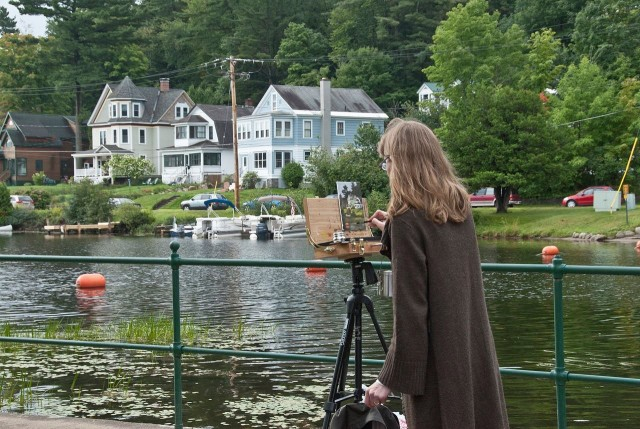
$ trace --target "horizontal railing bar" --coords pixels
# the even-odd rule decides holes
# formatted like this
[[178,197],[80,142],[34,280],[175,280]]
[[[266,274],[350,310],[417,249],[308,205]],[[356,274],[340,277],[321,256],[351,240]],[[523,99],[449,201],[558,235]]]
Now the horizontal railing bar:
[[[180,258],[176,261],[179,265],[235,266],[302,268],[307,267],[351,269],[351,265],[344,261],[306,260],[251,260]],[[171,258],[120,257],[72,256],[45,255],[0,255],[0,261],[15,261],[54,262],[75,262],[123,264],[171,265]],[[600,266],[574,265],[561,265],[558,269],[561,274],[600,274],[623,275],[640,275],[640,267]],[[551,273],[555,271],[551,264],[515,264],[481,263],[482,271],[499,272],[528,272]],[[375,269],[391,269],[391,264],[387,261],[369,261]]]
[[68,340],[56,339],[28,338],[22,337],[12,337],[0,336],[0,342],[2,342],[36,344],[53,345],[66,345],[80,347],[108,348],[113,349],[128,349],[149,351],[172,352],[174,348],[170,345],[158,345],[129,343],[111,342],[89,341]]

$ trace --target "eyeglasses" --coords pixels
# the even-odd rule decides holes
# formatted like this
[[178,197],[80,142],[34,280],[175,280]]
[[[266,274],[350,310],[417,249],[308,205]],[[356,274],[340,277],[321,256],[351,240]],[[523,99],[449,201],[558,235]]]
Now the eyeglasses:
[[390,161],[390,156],[385,156],[383,160],[380,165],[380,166],[382,170],[387,171],[388,165],[388,164]]

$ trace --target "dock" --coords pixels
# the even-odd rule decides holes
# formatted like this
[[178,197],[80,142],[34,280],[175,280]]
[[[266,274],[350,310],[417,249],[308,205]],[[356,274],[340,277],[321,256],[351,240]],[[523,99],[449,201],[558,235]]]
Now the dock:
[[119,224],[119,222],[99,222],[96,224],[69,224],[51,225],[47,225],[43,228],[47,234],[60,234],[65,235],[69,234],[98,233],[96,234],[106,233],[110,234]]

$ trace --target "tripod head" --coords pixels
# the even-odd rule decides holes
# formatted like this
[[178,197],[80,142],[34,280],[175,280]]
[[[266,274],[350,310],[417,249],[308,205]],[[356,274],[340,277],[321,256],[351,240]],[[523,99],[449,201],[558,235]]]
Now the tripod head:
[[370,262],[365,261],[363,257],[358,257],[354,258],[345,260],[350,263],[352,267],[352,275],[354,286],[362,287],[363,280],[366,281],[366,285],[376,284],[378,280],[375,270]]

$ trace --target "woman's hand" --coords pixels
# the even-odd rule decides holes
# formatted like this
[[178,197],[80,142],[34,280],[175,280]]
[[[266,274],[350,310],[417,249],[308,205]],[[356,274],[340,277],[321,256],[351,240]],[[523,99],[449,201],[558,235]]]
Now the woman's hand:
[[384,211],[381,210],[377,210],[367,221],[367,223],[369,223],[381,230],[384,230],[385,225],[388,217],[388,213]]
[[372,385],[367,388],[365,395],[364,403],[368,408],[373,408],[379,405],[383,405],[387,399],[390,393],[390,389],[383,385],[380,381],[376,380]]

